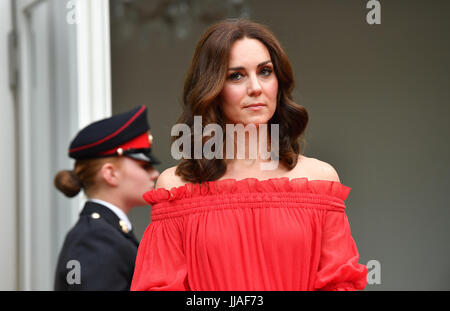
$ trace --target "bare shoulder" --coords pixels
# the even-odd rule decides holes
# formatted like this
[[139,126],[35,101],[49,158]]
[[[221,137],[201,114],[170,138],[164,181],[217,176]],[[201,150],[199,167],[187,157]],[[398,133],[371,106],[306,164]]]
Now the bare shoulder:
[[315,158],[307,157],[302,154],[299,158],[299,162],[304,169],[306,173],[305,174],[309,180],[325,180],[341,182],[340,181],[338,174],[334,167],[330,164],[326,162],[319,160]]
[[181,177],[176,175],[175,173],[177,166],[173,166],[173,167],[168,168],[161,173],[158,178],[156,184],[155,189],[162,188],[168,189],[169,190],[174,187],[179,187],[189,182],[187,182],[183,181]]

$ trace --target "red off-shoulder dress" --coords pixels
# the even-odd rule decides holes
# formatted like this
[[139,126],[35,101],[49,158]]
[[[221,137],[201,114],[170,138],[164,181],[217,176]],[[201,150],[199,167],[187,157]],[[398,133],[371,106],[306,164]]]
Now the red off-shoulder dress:
[[345,200],[352,189],[338,182],[303,178],[291,179],[284,177],[265,180],[247,178],[242,180],[228,179],[197,184],[188,184],[168,190],[161,188],[145,193],[144,198],[152,206],[150,223],[139,246],[131,290],[233,290],[237,291],[258,290],[363,290],[367,281],[367,267],[358,263],[359,256],[345,212]]

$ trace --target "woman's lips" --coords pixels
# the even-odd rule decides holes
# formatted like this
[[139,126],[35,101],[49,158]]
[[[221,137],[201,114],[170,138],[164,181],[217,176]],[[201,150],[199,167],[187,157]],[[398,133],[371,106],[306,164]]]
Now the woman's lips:
[[258,104],[253,104],[243,107],[246,108],[250,109],[254,111],[260,110],[267,105],[260,103],[256,103]]

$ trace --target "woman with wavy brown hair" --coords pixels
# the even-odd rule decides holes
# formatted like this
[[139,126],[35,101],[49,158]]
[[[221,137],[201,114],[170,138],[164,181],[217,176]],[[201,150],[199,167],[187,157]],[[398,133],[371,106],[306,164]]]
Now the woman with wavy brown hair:
[[[293,101],[291,94],[294,87],[293,73],[289,60],[275,36],[263,25],[246,20],[239,19],[222,21],[210,27],[198,42],[185,82],[183,98],[184,110],[178,122],[191,130],[174,137],[174,143],[188,133],[189,150],[195,149],[198,142],[204,147],[211,138],[199,131],[195,121],[201,117],[201,129],[216,124],[225,134],[212,137],[216,143],[214,153],[223,146],[228,157],[186,156],[175,166],[164,171],[158,179],[156,189],[145,193],[144,198],[152,205],[151,220],[140,244],[131,290],[349,290],[362,289],[366,286],[367,267],[358,264],[358,253],[345,212],[345,200],[352,188],[342,185],[334,168],[327,163],[302,155],[299,140],[305,131],[308,120],[307,110]],[[257,135],[252,135],[250,130],[241,135],[230,129],[229,124],[255,128]],[[271,158],[262,156],[266,142],[270,142]],[[250,156],[251,145],[258,145],[256,156]],[[275,163],[270,169],[261,169],[262,164]],[[244,156],[237,156],[240,145],[244,147]],[[231,137],[232,144],[225,143]]]

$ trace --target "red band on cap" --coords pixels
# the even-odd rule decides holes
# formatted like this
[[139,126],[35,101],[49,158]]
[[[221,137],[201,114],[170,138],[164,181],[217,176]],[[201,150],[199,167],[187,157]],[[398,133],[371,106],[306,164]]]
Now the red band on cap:
[[90,144],[77,147],[70,150],[69,149],[69,153],[70,153],[86,149],[100,144],[112,138],[120,133],[132,123],[132,122],[147,108],[143,105],[136,114],[131,117],[125,124],[113,133],[95,142]]
[[98,154],[99,156],[110,155],[115,154],[118,149],[121,148],[125,151],[129,149],[136,149],[151,148],[151,145],[149,141],[148,132],[142,134],[123,144],[115,147],[115,148],[105,151],[102,152]]

